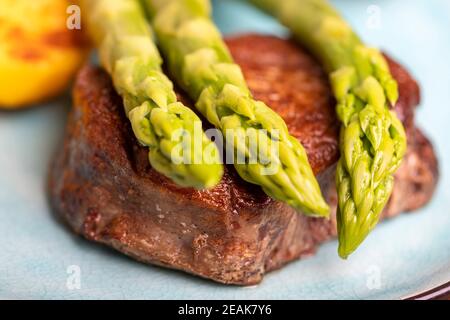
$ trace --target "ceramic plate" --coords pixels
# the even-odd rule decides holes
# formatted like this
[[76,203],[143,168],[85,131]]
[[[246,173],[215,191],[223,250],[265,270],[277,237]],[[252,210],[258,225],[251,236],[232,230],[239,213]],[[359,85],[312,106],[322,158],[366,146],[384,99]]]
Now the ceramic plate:
[[[0,236],[0,298],[83,299],[285,299],[365,299],[402,298],[411,296],[446,283],[450,280],[450,125],[450,68],[448,32],[450,28],[450,2],[444,0],[384,1],[367,0],[353,1],[337,0],[333,1],[366,41],[386,49],[409,69],[422,85],[423,99],[417,114],[417,122],[433,141],[440,161],[441,179],[435,196],[429,205],[413,214],[409,214],[380,224],[367,240],[348,261],[340,260],[336,253],[337,243],[333,241],[322,246],[315,257],[292,263],[278,271],[268,274],[260,285],[251,287],[225,286],[178,272],[141,264],[109,249],[93,244],[73,235],[55,219],[49,208],[45,186],[50,160],[61,140],[70,103],[69,96],[39,107],[16,113],[0,112]],[[227,0],[214,1],[215,19],[224,33],[256,32],[286,35],[286,31],[275,22],[242,2]],[[75,273],[80,275],[79,287],[71,278]],[[380,20],[374,24],[370,20],[374,12]]]

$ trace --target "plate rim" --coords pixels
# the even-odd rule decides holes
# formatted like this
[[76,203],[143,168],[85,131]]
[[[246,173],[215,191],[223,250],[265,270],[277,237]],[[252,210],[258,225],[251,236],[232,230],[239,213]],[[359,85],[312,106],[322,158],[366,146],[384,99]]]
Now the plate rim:
[[450,281],[449,281],[445,283],[428,290],[406,297],[404,300],[450,300]]

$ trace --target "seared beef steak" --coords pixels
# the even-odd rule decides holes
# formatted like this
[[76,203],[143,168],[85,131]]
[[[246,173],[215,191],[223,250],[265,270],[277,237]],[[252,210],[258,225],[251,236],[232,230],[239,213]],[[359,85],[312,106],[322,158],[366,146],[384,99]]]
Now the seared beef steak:
[[[227,166],[222,182],[216,188],[206,191],[180,188],[149,167],[146,150],[137,144],[123,111],[121,100],[116,94],[106,73],[95,67],[85,67],[80,73],[74,89],[74,107],[69,120],[64,145],[53,164],[50,180],[50,192],[53,206],[75,231],[89,239],[106,244],[141,261],[178,269],[220,282],[245,285],[258,283],[266,272],[280,267],[290,261],[312,253],[318,245],[336,235],[335,217],[336,195],[334,184],[335,165],[339,156],[338,143],[338,124],[335,117],[334,104],[326,77],[321,68],[308,54],[291,42],[273,37],[250,35],[231,39],[227,42],[234,57],[241,66],[255,96],[275,109],[286,121],[291,133],[300,139],[305,146],[324,193],[333,210],[331,220],[309,218],[296,212],[285,204],[273,200],[264,194],[259,187],[243,182],[231,166]],[[413,124],[414,108],[419,101],[419,87],[406,71],[390,60],[392,71],[400,86],[400,99],[396,107],[408,132],[409,149],[405,161],[396,175],[396,184],[392,198],[384,213],[385,217],[422,206],[431,198],[437,179],[437,162],[430,143]]]

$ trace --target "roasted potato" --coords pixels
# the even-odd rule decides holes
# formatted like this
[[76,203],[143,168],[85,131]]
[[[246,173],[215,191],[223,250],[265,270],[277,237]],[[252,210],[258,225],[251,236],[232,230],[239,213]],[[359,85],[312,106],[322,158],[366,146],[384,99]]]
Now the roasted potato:
[[87,45],[81,31],[76,29],[70,30],[67,26],[67,20],[70,16],[67,12],[68,7],[74,2],[65,0],[40,0],[36,1],[24,0],[0,0],[0,108],[19,108],[44,101],[59,94],[66,89],[69,83],[87,55]]

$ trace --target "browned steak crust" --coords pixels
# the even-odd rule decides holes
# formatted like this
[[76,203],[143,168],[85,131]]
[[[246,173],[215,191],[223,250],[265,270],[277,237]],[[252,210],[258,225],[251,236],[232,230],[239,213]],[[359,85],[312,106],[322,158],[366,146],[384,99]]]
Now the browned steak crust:
[[[124,115],[121,101],[115,92],[107,75],[98,68],[87,66],[80,72],[74,90],[74,107],[69,120],[65,141],[52,167],[50,181],[51,204],[75,231],[89,239],[106,244],[139,260],[185,271],[220,282],[247,285],[260,282],[265,272],[278,268],[292,260],[312,253],[320,243],[335,236],[336,230],[334,214],[331,220],[309,218],[297,213],[285,204],[270,199],[256,186],[246,183],[239,178],[233,168],[228,166],[222,182],[215,188],[206,192],[180,188],[153,170],[148,163],[146,150],[137,144]],[[320,67],[308,54],[291,42],[273,37],[250,35],[227,40],[234,58],[243,67],[244,73],[255,96],[269,104],[285,119],[292,134],[299,138],[305,146],[324,193],[335,212],[336,200],[334,181],[335,164],[339,156],[338,143],[338,126],[334,112],[334,104],[326,77]],[[390,61],[393,74],[399,82],[401,96],[396,108],[407,128],[409,141],[408,156],[397,174],[395,191],[383,216],[390,216],[422,206],[431,198],[437,179],[437,163],[432,147],[428,141],[413,124],[414,108],[420,99],[418,86],[408,73],[394,62]]]

